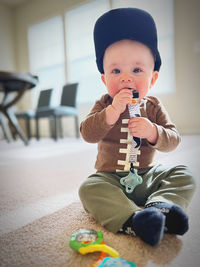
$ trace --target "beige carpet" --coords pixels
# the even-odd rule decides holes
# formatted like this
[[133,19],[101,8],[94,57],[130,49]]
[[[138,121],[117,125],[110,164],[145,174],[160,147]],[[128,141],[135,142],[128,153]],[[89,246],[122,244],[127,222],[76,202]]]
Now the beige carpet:
[[19,143],[10,144],[0,143],[0,251],[0,266],[49,266],[88,267],[98,258],[98,253],[90,254],[83,256],[70,249],[68,245],[70,234],[81,228],[91,228],[102,231],[104,235],[105,242],[117,250],[123,258],[135,262],[138,267],[170,266],[175,267],[200,267],[200,211],[199,207],[200,199],[199,180],[200,136],[186,136],[177,150],[169,154],[159,153],[157,158],[164,164],[186,164],[190,167],[197,179],[198,186],[197,191],[188,210],[190,218],[190,229],[182,238],[171,235],[165,235],[161,244],[153,248],[143,243],[140,239],[122,235],[115,235],[105,230],[84,211],[76,196],[76,189],[83,180],[93,169],[92,165],[94,161],[96,147],[86,145],[80,141],[68,140],[55,143],[48,141],[36,143],[33,141],[30,147],[24,147]]
[[153,248],[143,243],[140,239],[122,235],[115,235],[105,230],[83,211],[81,204],[77,202],[78,203],[73,203],[67,207],[51,215],[42,218],[29,225],[8,234],[1,236],[0,240],[2,248],[0,253],[1,257],[0,259],[2,266],[68,266],[72,267],[85,266],[90,266],[98,257],[99,253],[84,255],[86,256],[79,255],[76,251],[72,251],[68,245],[70,234],[81,228],[91,228],[103,232],[106,243],[114,248],[119,252],[121,256],[128,260],[133,261],[137,264],[138,267],[146,266],[149,261],[161,264],[169,264],[180,251],[183,242],[175,236],[166,235],[162,243],[157,248]]

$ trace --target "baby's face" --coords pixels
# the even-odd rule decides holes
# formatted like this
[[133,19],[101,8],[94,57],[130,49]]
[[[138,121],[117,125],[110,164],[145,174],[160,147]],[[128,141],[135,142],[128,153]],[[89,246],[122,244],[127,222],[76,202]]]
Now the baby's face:
[[102,74],[102,80],[106,86],[109,94],[112,98],[121,90],[129,88],[134,89],[139,93],[139,97],[140,99],[144,97],[155,82],[158,76],[158,72],[154,70],[154,59],[150,49],[142,43],[130,40],[121,40],[109,46],[106,50],[104,56],[103,64],[104,70],[104,74]]

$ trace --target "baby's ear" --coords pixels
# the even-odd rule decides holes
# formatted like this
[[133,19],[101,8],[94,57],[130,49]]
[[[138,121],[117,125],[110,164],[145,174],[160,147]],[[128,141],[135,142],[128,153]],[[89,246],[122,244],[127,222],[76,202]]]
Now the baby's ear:
[[103,74],[101,74],[101,79],[106,86],[105,75]]
[[150,88],[153,87],[153,86],[158,78],[159,74],[159,72],[158,71],[154,71],[152,77],[151,81]]

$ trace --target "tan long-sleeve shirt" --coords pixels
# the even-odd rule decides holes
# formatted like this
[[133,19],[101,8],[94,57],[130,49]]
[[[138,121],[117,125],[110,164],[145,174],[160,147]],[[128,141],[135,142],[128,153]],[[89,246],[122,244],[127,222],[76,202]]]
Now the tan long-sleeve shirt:
[[[130,167],[129,160],[129,154],[132,141],[132,137],[129,132],[128,127],[128,121],[130,118],[128,108],[121,114],[117,122],[111,126],[106,123],[106,113],[105,111],[106,107],[112,103],[112,99],[108,94],[104,94],[95,104],[91,111],[86,118],[81,124],[81,133],[84,140],[91,143],[98,143],[98,153],[95,165],[95,168],[99,171],[106,171],[110,172],[121,171],[129,171]],[[167,152],[174,150],[180,142],[180,136],[175,126],[171,121],[167,112],[161,102],[155,97],[149,96],[142,99],[140,103],[140,108],[141,116],[147,118],[156,125],[158,133],[157,143],[155,145],[151,145],[146,139],[142,139],[142,143],[140,149],[140,154],[137,158],[139,166],[138,168],[147,168],[153,166],[153,160],[156,150]]]

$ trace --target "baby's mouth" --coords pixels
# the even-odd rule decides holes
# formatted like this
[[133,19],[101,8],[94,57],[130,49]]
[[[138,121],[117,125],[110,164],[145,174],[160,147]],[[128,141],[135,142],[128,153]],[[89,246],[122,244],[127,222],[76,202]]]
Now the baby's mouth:
[[132,91],[136,91],[136,89],[134,88],[128,87],[124,87],[121,89],[128,89]]
[[131,90],[133,94],[138,93],[136,89],[132,88],[127,88]]

